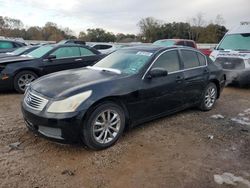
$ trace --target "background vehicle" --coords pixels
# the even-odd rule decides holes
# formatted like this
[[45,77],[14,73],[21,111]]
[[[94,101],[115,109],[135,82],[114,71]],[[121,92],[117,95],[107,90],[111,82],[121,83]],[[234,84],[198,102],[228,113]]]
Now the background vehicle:
[[[195,41],[191,40],[183,39],[161,39],[163,40],[158,40],[153,43],[154,45],[158,45],[168,47],[176,45],[191,47],[197,49],[197,45]],[[204,55],[210,55],[211,51],[211,49],[204,48],[206,49],[200,48],[202,49],[199,49]]]
[[16,41],[5,39],[0,39],[0,53],[12,52],[13,51],[17,49],[18,48],[23,47],[21,46],[26,46],[26,44],[22,42]]
[[116,45],[111,43],[88,43],[88,45],[94,48],[100,52],[104,54],[109,54],[113,52],[117,49]]
[[52,73],[58,71],[76,68],[92,65],[99,60],[104,57],[104,55],[92,48],[86,46],[74,44],[69,44],[67,45],[48,45],[42,46],[24,56],[13,57],[5,58],[0,59],[0,89],[4,89],[4,90],[13,88],[17,91],[21,93],[25,92],[26,85],[30,83],[40,76]]
[[240,25],[234,28],[227,33],[218,45],[215,50],[211,53],[210,58],[218,63],[222,65],[223,68],[227,75],[227,79],[229,83],[237,83],[241,86],[244,86],[250,84],[250,22],[241,22]]
[[86,45],[86,42],[82,40],[76,39],[69,39],[67,40],[63,40],[58,43],[59,44],[75,44]]
[[208,59],[199,51],[191,48],[175,47],[168,48],[153,46],[146,47],[136,47],[118,50],[101,60],[92,67],[60,72],[55,74],[43,77],[32,83],[27,90],[22,107],[23,115],[29,129],[46,137],[64,141],[75,141],[81,138],[88,147],[95,149],[103,149],[109,147],[115,143],[121,135],[126,126],[132,126],[182,110],[190,107],[197,106],[203,111],[211,110],[219,97],[225,83],[225,77],[220,66],[218,66]]
[[2,53],[0,54],[0,58],[6,58],[16,56],[28,54],[30,52],[38,48],[39,47],[41,46],[23,46],[25,47],[21,47],[11,52]]

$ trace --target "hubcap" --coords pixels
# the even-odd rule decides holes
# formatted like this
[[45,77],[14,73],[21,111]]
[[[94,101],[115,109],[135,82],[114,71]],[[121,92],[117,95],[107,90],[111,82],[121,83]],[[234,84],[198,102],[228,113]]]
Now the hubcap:
[[211,108],[214,104],[216,99],[216,89],[214,87],[210,87],[209,89],[208,87],[205,97],[205,104],[207,108]]
[[19,88],[23,91],[25,90],[27,85],[31,83],[31,82],[35,80],[35,77],[33,75],[29,74],[25,74],[23,75],[19,78],[18,83]]
[[117,136],[121,126],[121,121],[120,116],[116,111],[112,110],[105,110],[98,115],[94,121],[93,130],[93,135],[95,139],[98,143],[105,144],[110,142],[114,140]]

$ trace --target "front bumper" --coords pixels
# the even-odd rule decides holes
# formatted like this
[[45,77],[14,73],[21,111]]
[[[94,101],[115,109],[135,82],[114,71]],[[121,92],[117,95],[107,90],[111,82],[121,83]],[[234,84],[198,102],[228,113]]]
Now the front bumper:
[[236,83],[242,85],[250,85],[250,69],[238,70],[228,70],[224,69],[225,75],[226,73],[227,82],[228,84],[232,83]]
[[27,127],[33,132],[37,134],[47,138],[51,140],[60,142],[65,143],[71,143],[78,142],[80,139],[80,135],[81,135],[83,119],[85,112],[79,112],[59,114],[54,114],[42,112],[37,113],[30,109],[23,102],[22,104],[22,111],[25,122]]
[[1,72],[0,74],[0,91],[9,90],[13,89],[13,81],[12,77],[10,77],[6,79],[6,77],[4,80],[4,76]]

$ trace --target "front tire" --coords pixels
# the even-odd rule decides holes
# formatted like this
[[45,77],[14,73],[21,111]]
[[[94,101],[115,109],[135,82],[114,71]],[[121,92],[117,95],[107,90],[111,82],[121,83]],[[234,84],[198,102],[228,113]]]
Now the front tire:
[[92,111],[87,116],[83,126],[82,140],[86,146],[92,149],[99,150],[107,148],[113,145],[119,139],[122,134],[124,130],[125,124],[125,116],[124,111],[120,106],[113,102],[104,102],[99,105]]
[[26,89],[26,86],[39,77],[35,73],[31,71],[22,71],[18,73],[14,78],[14,89],[19,93],[24,93]]
[[213,83],[212,82],[208,84],[203,95],[202,100],[200,105],[200,109],[203,111],[208,111],[212,109],[215,104],[216,100],[217,100],[218,92],[217,86]]

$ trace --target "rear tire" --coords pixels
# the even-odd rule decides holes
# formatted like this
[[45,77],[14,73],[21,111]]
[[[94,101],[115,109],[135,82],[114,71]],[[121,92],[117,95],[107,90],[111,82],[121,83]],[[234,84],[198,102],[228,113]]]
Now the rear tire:
[[212,109],[215,104],[215,103],[217,99],[218,94],[218,90],[216,85],[214,83],[210,82],[207,86],[202,97],[202,100],[199,108],[203,111],[208,111]]
[[24,93],[26,89],[26,85],[31,83],[33,81],[38,78],[38,75],[31,71],[22,71],[18,73],[14,78],[14,89],[19,93]]
[[83,124],[82,137],[84,144],[88,147],[92,149],[97,150],[105,149],[113,145],[119,139],[122,134],[124,130],[125,124],[125,115],[124,111],[120,106],[113,102],[104,102],[99,105],[95,107],[95,109],[88,114]]

